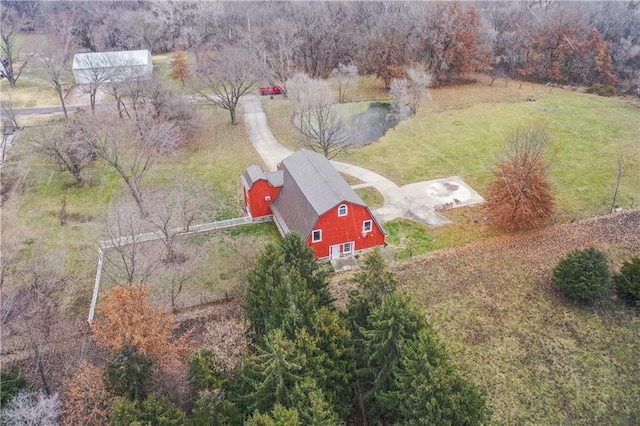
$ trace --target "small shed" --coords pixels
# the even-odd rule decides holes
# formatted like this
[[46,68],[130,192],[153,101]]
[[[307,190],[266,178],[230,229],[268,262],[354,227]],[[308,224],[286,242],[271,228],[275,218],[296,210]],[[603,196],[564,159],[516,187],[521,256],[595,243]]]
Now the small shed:
[[281,235],[296,231],[314,251],[316,258],[322,259],[329,258],[334,259],[378,246],[384,246],[386,234],[367,206],[323,155],[307,150],[300,150],[285,159],[280,163],[276,172],[266,173],[256,166],[250,166],[242,177],[247,210],[252,217],[272,216]]
[[152,56],[150,50],[136,50],[132,51],[96,52],[75,54],[74,57],[72,68],[76,84],[90,84],[125,81],[130,80],[147,80],[151,78],[153,67]]

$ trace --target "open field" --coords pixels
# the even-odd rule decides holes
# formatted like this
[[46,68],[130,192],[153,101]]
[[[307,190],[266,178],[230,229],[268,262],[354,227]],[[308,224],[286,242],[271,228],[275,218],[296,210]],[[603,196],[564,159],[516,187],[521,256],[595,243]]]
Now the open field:
[[[617,272],[622,262],[640,253],[640,209],[631,212],[587,219],[581,222],[553,226],[543,231],[509,237],[492,238],[483,242],[441,251],[390,265],[403,290],[425,309],[427,317],[466,376],[486,390],[493,421],[497,424],[537,425],[562,424],[585,425],[632,425],[640,421],[640,309],[627,307],[610,294],[592,306],[579,306],[567,301],[550,284],[551,270],[568,251],[595,245],[608,256],[612,270]],[[335,289],[343,296],[350,274],[334,278]]]

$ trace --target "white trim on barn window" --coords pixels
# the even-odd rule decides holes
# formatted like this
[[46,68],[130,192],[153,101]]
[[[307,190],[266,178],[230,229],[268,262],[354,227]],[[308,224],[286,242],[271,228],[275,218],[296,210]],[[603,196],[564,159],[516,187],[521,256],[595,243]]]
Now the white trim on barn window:
[[362,232],[371,232],[372,230],[372,220],[365,220],[364,222],[363,220],[363,225]]
[[322,241],[322,230],[320,229],[316,230],[313,230],[312,233],[312,241],[313,243]]
[[346,204],[343,204],[338,207],[338,215],[339,217],[346,216],[348,213],[348,208]]
[[349,254],[353,252],[354,244],[353,242],[347,242],[343,244],[342,251],[343,254]]

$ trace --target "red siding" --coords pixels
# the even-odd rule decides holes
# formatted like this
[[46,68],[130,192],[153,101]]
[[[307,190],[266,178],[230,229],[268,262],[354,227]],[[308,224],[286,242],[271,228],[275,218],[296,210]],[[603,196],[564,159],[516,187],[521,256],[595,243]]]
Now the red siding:
[[281,188],[282,187],[274,187],[264,180],[257,180],[248,192],[245,188],[245,201],[249,214],[254,218],[271,215],[270,205],[276,198]]
[[[325,258],[330,256],[330,246],[351,242],[355,243],[352,252],[384,245],[385,241],[385,235],[372,217],[368,209],[362,206],[345,203],[348,207],[347,216],[338,217],[338,205],[323,215],[314,228],[314,230],[322,229],[322,241],[314,243],[312,241],[312,235],[307,236],[306,244],[314,249],[316,258]],[[371,231],[363,235],[363,222],[370,219],[372,223]]]

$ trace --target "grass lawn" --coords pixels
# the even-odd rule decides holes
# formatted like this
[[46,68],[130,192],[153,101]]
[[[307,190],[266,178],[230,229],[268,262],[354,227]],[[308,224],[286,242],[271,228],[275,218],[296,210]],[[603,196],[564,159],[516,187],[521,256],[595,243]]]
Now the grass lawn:
[[[129,196],[121,179],[109,168],[98,161],[86,170],[86,185],[82,188],[72,187],[72,179],[64,173],[55,172],[45,161],[32,154],[26,142],[32,129],[26,129],[10,153],[9,160],[3,171],[3,184],[13,177],[22,182],[19,189],[19,196],[10,198],[2,207],[3,242],[14,237],[16,247],[24,252],[27,246],[37,247],[41,254],[56,255],[65,272],[76,284],[72,292],[72,297],[86,302],[90,296],[96,267],[96,243],[104,238],[103,227],[110,205]],[[191,188],[195,188],[204,207],[198,216],[198,222],[207,222],[241,216],[243,203],[239,177],[248,164],[260,164],[260,160],[250,144],[242,123],[236,126],[228,124],[227,112],[218,109],[201,108],[203,128],[200,137],[185,148],[159,161],[145,178],[146,190],[168,192],[177,189],[179,182],[186,182]],[[249,253],[232,241],[237,239],[231,231],[199,236],[192,241],[185,240],[184,244],[195,249],[199,246],[217,260],[203,259],[207,266],[192,283],[203,291],[220,294],[239,292],[240,287],[235,278],[243,276],[233,272],[238,263],[231,260],[233,249],[250,258],[268,241],[272,241],[277,233],[267,225],[260,225],[261,232],[239,234],[239,239],[253,249]],[[66,200],[67,224],[60,227],[59,218],[63,200]],[[7,285],[20,285],[20,277],[9,277]],[[229,252],[224,256],[217,256],[216,252],[225,249]],[[189,296],[191,290],[187,288],[182,294]],[[78,309],[88,309],[88,303]],[[162,285],[162,279],[155,284]]]
[[[603,97],[557,88],[511,82],[506,86],[500,82],[490,87],[487,79],[481,78],[478,83],[432,89],[416,116],[402,122],[375,143],[341,154],[339,160],[371,169],[389,178],[400,185],[450,176],[459,175],[482,196],[492,179],[491,170],[500,156],[505,135],[517,127],[541,123],[551,131],[553,142],[548,153],[551,180],[554,187],[557,205],[556,224],[609,212],[616,186],[618,161],[622,157],[622,173],[616,203],[625,208],[639,205],[640,197],[640,110],[625,100]],[[390,227],[390,241],[415,241],[434,240],[429,244],[413,244],[418,248],[403,252],[403,256],[421,254],[428,246],[433,249],[456,246],[493,236],[493,231],[485,226],[482,207],[472,207],[444,212],[455,224],[433,229],[417,226],[398,226],[394,224]],[[284,99],[265,103],[270,126],[275,137],[290,149],[300,148],[297,132],[292,123],[290,104]],[[385,91],[371,78],[361,78],[351,91],[355,99],[381,99]]]
[[[628,307],[611,294],[590,306],[582,306],[569,302],[554,289],[550,281],[551,270],[568,251],[594,244],[607,255],[613,272],[617,272],[622,262],[640,253],[640,233],[634,231],[640,228],[640,209],[630,213],[590,219],[581,222],[554,226],[542,231],[510,237],[500,237],[391,264],[402,290],[424,308],[426,315],[465,376],[486,390],[493,423],[520,425],[605,425],[630,425],[640,423],[640,309]],[[338,288],[345,288],[338,278]],[[428,240],[415,243],[429,244]]]
[[549,153],[551,164],[551,179],[554,185],[558,208],[557,218],[560,222],[607,212],[611,205],[616,182],[618,158],[623,157],[623,171],[617,202],[626,208],[640,200],[640,168],[635,166],[640,162],[640,109],[620,100],[536,85],[500,85],[489,87],[484,81],[476,84],[432,89],[432,101],[426,101],[415,117],[401,123],[377,142],[344,155],[341,160],[372,169],[393,180],[399,185],[455,175],[460,176],[482,195],[491,178],[491,170],[500,154],[503,136],[515,127],[542,123],[550,129],[554,142]]

